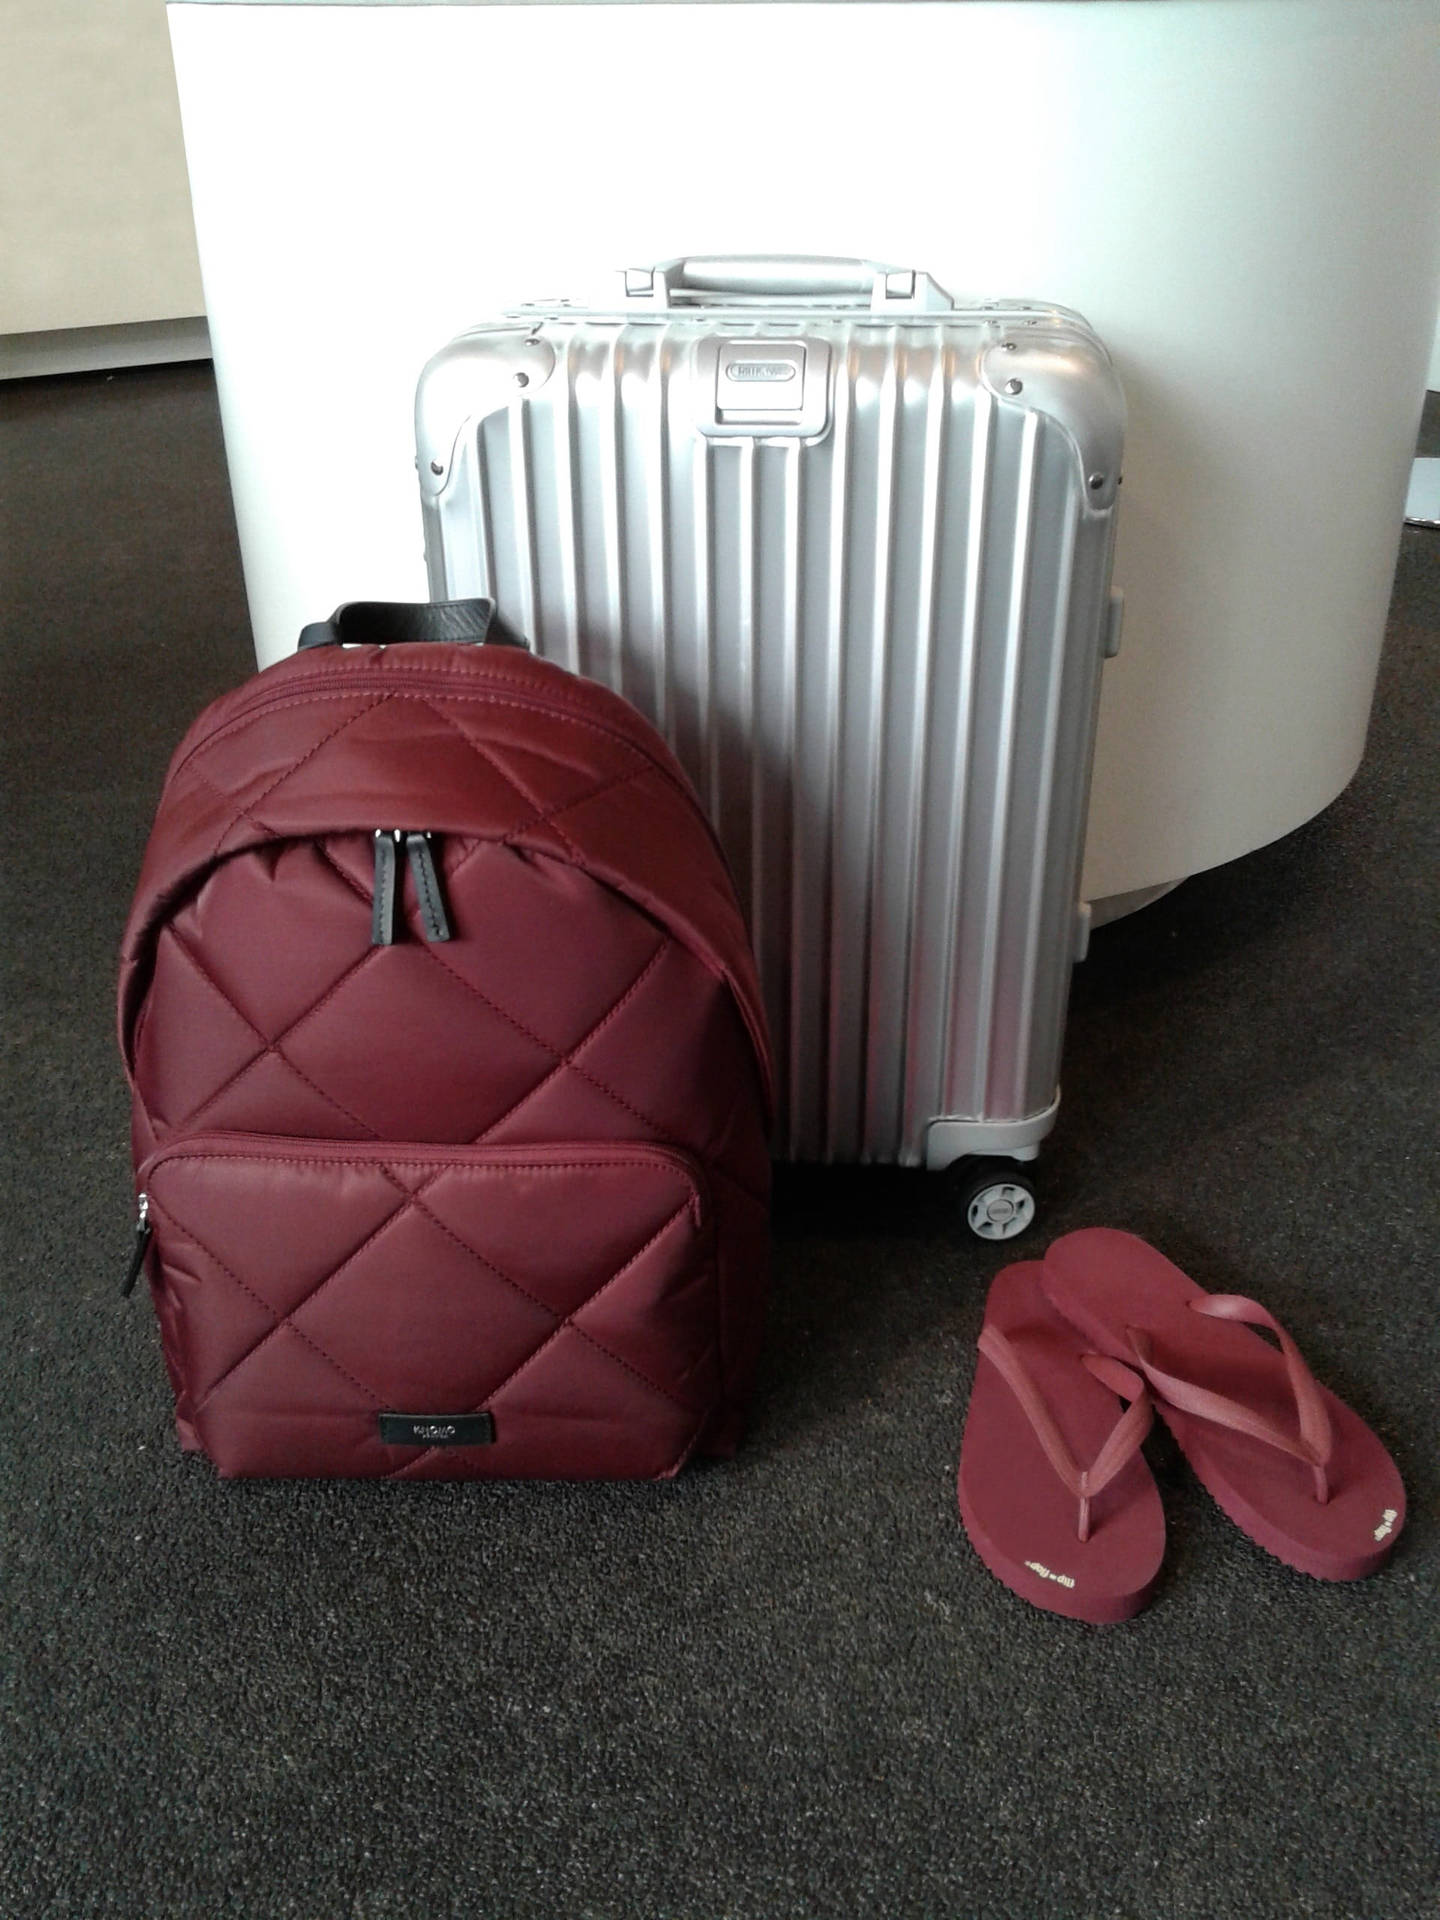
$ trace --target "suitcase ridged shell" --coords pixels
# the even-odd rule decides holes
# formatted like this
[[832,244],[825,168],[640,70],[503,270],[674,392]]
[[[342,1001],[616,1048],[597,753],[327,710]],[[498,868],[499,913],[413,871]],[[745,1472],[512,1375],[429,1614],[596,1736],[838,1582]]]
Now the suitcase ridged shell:
[[[1113,532],[1071,425],[985,377],[1004,330],[992,319],[767,321],[749,315],[643,324],[554,316],[544,322],[556,372],[508,404],[456,422],[452,469],[426,509],[432,593],[492,596],[542,653],[612,686],[654,720],[686,767],[719,830],[750,918],[779,1067],[778,1151],[794,1159],[924,1162],[929,1124],[943,1116],[1006,1129],[1048,1111],[1056,1099]],[[696,429],[711,396],[696,389],[696,346],[720,329],[727,340],[819,342],[829,354],[829,425],[818,439]],[[1028,334],[1010,366],[1041,368],[1046,397],[1067,379],[1114,384],[1101,349],[1071,323]]]

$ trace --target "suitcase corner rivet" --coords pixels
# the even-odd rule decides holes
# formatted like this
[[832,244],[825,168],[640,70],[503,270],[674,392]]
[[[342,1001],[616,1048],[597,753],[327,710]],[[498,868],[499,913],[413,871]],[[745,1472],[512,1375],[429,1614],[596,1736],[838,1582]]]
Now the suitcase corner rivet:
[[531,377],[525,372],[517,372],[514,376],[514,381],[517,386],[522,388],[528,386]]
[[443,464],[437,461],[432,461],[430,464],[431,473],[437,476],[443,474],[444,470]]
[[1092,473],[1088,479],[1088,484],[1091,490],[1099,490],[1104,486],[1106,476],[1101,473]]
[[1021,380],[1012,378],[1005,383],[1004,391],[1008,394],[1014,395],[1023,392],[1023,383]]

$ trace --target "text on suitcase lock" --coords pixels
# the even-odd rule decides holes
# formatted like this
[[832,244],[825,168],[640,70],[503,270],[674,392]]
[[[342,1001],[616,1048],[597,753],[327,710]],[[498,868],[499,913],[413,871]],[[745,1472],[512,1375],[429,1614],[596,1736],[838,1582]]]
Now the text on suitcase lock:
[[799,370],[791,361],[779,361],[733,360],[724,369],[724,376],[731,383],[763,382],[768,383],[792,382],[799,377]]

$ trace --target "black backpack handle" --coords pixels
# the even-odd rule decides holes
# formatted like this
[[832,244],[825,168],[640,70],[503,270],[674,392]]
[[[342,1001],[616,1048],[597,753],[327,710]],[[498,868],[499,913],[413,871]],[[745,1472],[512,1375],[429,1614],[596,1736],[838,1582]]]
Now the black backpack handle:
[[528,643],[499,617],[494,601],[482,597],[434,603],[353,602],[342,604],[328,620],[303,627],[298,644],[299,650],[328,645],[380,645],[436,641],[454,643],[501,645],[529,650]]

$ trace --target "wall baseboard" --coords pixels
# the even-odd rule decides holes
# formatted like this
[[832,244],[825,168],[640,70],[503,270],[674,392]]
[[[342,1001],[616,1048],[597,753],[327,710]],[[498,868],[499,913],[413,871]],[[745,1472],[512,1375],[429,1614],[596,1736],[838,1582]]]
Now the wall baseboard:
[[78,373],[208,359],[211,355],[208,325],[203,316],[106,326],[0,335],[0,380]]
[[1416,458],[1413,466],[1405,513],[1406,524],[1418,526],[1440,527],[1440,457]]

